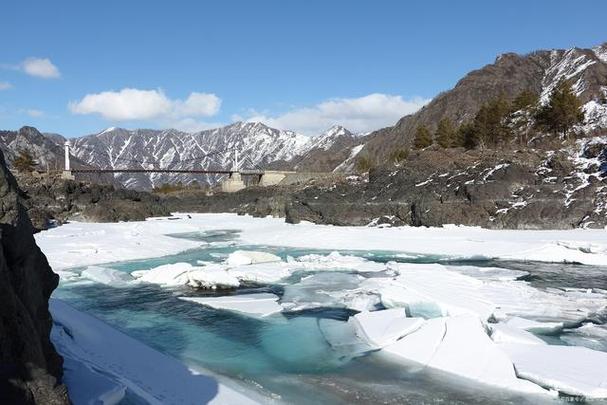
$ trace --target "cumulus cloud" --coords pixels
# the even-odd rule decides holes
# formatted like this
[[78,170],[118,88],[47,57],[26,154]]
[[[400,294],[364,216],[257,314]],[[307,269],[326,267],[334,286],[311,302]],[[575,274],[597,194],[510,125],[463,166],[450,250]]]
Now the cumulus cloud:
[[39,58],[31,57],[24,60],[20,65],[20,69],[24,72],[29,75],[46,79],[56,78],[60,78],[60,73],[57,67],[47,58]]
[[145,90],[130,88],[126,88],[119,91],[109,91],[85,95],[81,100],[69,102],[68,107],[73,114],[97,114],[108,120],[115,121],[159,120],[168,121],[192,121],[197,117],[208,117],[217,114],[221,106],[221,99],[213,94],[193,92],[184,100],[168,98],[162,90]]
[[233,116],[233,120],[260,121],[270,126],[282,129],[288,129],[309,135],[315,135],[319,133],[333,125],[341,125],[355,132],[366,132],[392,125],[403,116],[415,112],[430,101],[429,99],[417,98],[406,100],[399,96],[376,93],[357,98],[339,98],[331,99],[310,107],[296,108],[279,115],[266,114],[253,111],[247,116]]
[[0,91],[5,90],[12,88],[12,85],[8,82],[6,82],[0,81]]

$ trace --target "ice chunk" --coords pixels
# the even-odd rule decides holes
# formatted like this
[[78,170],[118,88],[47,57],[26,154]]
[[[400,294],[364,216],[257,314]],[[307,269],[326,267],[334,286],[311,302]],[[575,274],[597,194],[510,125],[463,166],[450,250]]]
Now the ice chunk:
[[376,272],[386,270],[386,265],[381,263],[370,261],[358,256],[343,255],[338,252],[333,252],[327,255],[311,254],[298,257],[296,260],[299,268],[306,270],[343,270],[363,272]]
[[344,289],[353,289],[358,287],[363,277],[354,274],[336,273],[333,272],[329,273],[319,273],[303,278],[299,283],[285,286],[284,292],[281,300],[282,304],[286,309],[294,311],[322,307],[346,307]]
[[230,266],[238,266],[254,264],[261,263],[280,262],[282,258],[271,253],[254,251],[236,250],[230,254],[226,260],[226,264]]
[[404,308],[395,308],[371,312],[366,311],[359,313],[349,318],[348,322],[354,327],[356,335],[373,347],[381,348],[390,344],[420,328],[424,321],[422,318],[407,318]]
[[237,278],[220,265],[208,265],[210,266],[199,267],[195,267],[187,273],[188,280],[187,285],[195,288],[214,289],[222,289],[237,288],[240,284]]
[[[408,361],[412,361],[419,364],[482,383],[502,388],[530,393],[548,393],[533,383],[517,378],[513,365],[506,354],[491,340],[485,331],[483,325],[477,317],[465,315],[445,318],[436,318],[428,321],[418,330],[402,338],[392,345],[385,347],[383,351]],[[543,346],[537,345],[528,345],[533,348]]]
[[188,263],[177,263],[173,264],[162,265],[146,271],[138,271],[130,273],[139,280],[144,282],[168,286],[177,286],[186,285],[189,280],[187,274],[194,267]]
[[118,404],[124,398],[126,391],[126,386],[102,374],[95,371],[83,363],[77,361],[69,357],[65,357],[63,364],[64,373],[63,378],[64,383],[69,387],[69,395],[70,399],[74,405],[84,405],[88,404],[111,405]]
[[517,317],[513,317],[504,322],[508,327],[526,330],[527,331],[540,334],[553,334],[558,332],[562,330],[564,326],[562,322],[543,322]]
[[502,323],[490,325],[491,333],[491,339],[497,343],[507,343],[534,344],[545,344],[544,341],[533,334],[523,329],[516,328]]
[[239,280],[243,282],[263,284],[269,284],[276,283],[285,278],[291,276],[291,267],[288,263],[282,262],[272,262],[266,263],[244,265],[228,269],[228,272]]
[[270,293],[260,293],[256,294],[248,294],[217,297],[179,297],[179,299],[192,302],[218,309],[223,309],[237,312],[259,317],[265,317],[282,311],[282,307],[277,303],[279,297]]
[[176,286],[187,285],[195,288],[216,289],[235,288],[239,286],[239,282],[237,278],[227,272],[224,266],[216,264],[211,264],[201,267],[197,267],[193,266],[188,263],[177,263],[173,264],[164,265],[145,271],[137,271],[130,273],[140,281],[157,284],[165,286]]
[[124,287],[133,281],[133,277],[129,274],[125,272],[113,269],[95,266],[90,266],[81,272],[81,276],[101,284],[109,285],[115,287]]
[[502,344],[500,346],[513,362],[519,377],[526,379],[544,387],[554,389],[565,394],[583,396],[589,398],[607,398],[607,353],[582,347],[553,345]]

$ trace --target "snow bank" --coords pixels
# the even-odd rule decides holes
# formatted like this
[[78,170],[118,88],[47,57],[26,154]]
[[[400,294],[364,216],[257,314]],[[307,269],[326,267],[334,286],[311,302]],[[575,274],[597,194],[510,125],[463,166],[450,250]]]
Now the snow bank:
[[217,297],[178,297],[182,300],[196,303],[218,309],[223,309],[237,312],[259,317],[265,317],[282,311],[282,307],[277,303],[279,297],[270,293],[261,293],[257,294],[248,294]]
[[[172,219],[156,218],[141,222],[119,223],[70,223],[36,234],[37,243],[49,259],[51,266],[57,270],[78,266],[162,256],[202,246],[204,242],[173,238],[167,234],[235,229],[242,230],[238,237],[241,243],[247,244],[344,250],[377,250],[424,254],[439,254],[449,258],[499,258],[517,260],[533,260],[551,262],[574,262],[596,265],[607,265],[607,231],[586,229],[546,231],[490,230],[473,227],[448,226],[441,228],[397,227],[391,228],[345,227],[318,225],[308,223],[288,224],[277,218],[255,218],[232,214],[185,214],[179,214]],[[590,251],[580,247],[591,243],[594,248]]]
[[116,380],[109,378],[102,374],[94,370],[88,365],[68,357],[64,357],[63,368],[64,370],[63,381],[69,389],[69,395],[70,399],[74,405],[87,405],[92,404],[109,405],[118,404],[125,396],[127,387]]
[[375,272],[387,270],[384,264],[371,261],[365,259],[357,256],[343,255],[338,252],[331,252],[330,254],[326,255],[313,254],[301,256],[296,259],[297,267],[303,270],[343,270],[363,272]]
[[554,389],[566,394],[582,396],[589,398],[607,398],[607,353],[593,350],[583,347],[552,345],[504,344],[500,346],[513,362],[519,377],[526,379],[544,387]]
[[[219,381],[214,377],[187,368],[184,364],[149,347],[129,337],[95,318],[80,312],[59,300],[51,298],[49,305],[54,322],[51,338],[58,351],[66,360],[68,366],[66,380],[70,393],[75,392],[78,400],[97,397],[98,402],[94,401],[89,403],[103,403],[103,399],[115,399],[119,397],[120,389],[111,387],[126,387],[128,391],[140,397],[144,402],[152,404],[198,404],[202,403],[221,404],[251,404],[256,403],[251,397],[251,393],[241,393]],[[104,374],[101,380],[96,379],[98,373]],[[99,371],[94,375],[90,370]]]
[[445,318],[435,318],[428,321],[418,330],[402,338],[392,345],[385,347],[382,351],[397,358],[449,373],[481,383],[511,390],[535,394],[544,394],[548,392],[533,383],[517,378],[512,363],[500,347],[491,340],[485,331],[479,319],[473,316],[458,316]]

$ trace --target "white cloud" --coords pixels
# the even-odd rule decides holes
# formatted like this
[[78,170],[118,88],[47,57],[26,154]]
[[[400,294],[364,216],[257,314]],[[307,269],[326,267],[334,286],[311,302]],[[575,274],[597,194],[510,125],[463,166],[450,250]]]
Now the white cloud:
[[399,96],[375,93],[357,98],[339,98],[331,99],[310,107],[296,108],[279,115],[275,115],[253,112],[246,117],[234,116],[233,120],[260,121],[270,126],[282,129],[288,129],[309,135],[316,135],[333,125],[341,125],[355,132],[366,132],[392,125],[399,119],[405,115],[413,113],[430,101],[429,99],[415,98],[406,100]]
[[5,90],[12,88],[12,85],[8,82],[1,82],[0,80],[0,91]]
[[26,59],[21,63],[20,68],[24,72],[29,75],[33,76],[47,79],[60,77],[60,73],[57,67],[47,58],[37,58],[31,57]]
[[143,90],[131,88],[126,88],[119,91],[109,91],[85,95],[81,100],[69,102],[68,107],[73,114],[97,114],[108,120],[119,121],[154,120],[166,121],[187,122],[191,125],[195,121],[195,117],[208,117],[217,114],[221,106],[221,99],[213,94],[193,92],[184,100],[168,98],[161,90]]

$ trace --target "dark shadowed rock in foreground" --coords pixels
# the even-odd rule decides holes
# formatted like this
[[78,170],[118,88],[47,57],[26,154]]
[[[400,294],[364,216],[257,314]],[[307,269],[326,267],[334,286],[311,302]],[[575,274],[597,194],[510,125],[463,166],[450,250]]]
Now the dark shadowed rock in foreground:
[[3,156],[0,152],[0,403],[21,404],[69,404],[66,387],[60,384],[62,373],[62,361],[50,341],[52,321],[48,308],[48,299],[58,283],[58,277],[51,269],[45,257],[35,243],[33,236],[33,227],[21,202],[21,196],[15,180],[6,167]]

